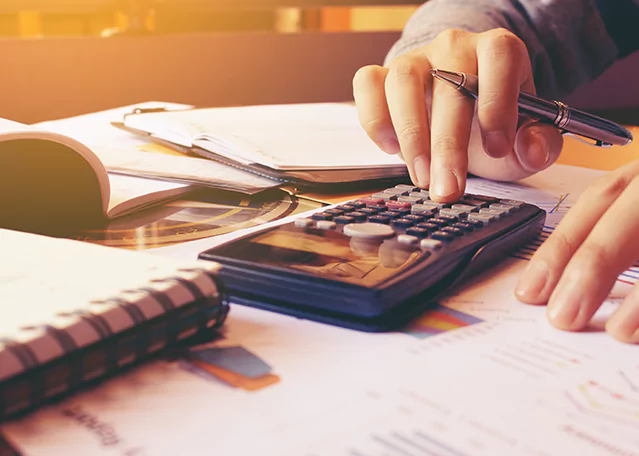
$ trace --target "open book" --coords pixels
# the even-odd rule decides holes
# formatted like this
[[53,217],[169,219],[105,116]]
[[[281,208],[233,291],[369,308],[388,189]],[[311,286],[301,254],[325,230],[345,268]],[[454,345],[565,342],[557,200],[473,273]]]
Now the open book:
[[114,217],[122,216],[180,195],[192,190],[191,186],[185,184],[164,182],[131,177],[109,175],[98,157],[85,145],[67,136],[42,130],[0,118],[0,222],[0,227],[34,231],[51,232],[60,229],[97,226]]
[[342,184],[405,178],[407,174],[406,165],[399,157],[384,153],[368,137],[359,124],[355,106],[347,103],[313,103],[303,104],[252,106],[157,112],[143,112],[126,116],[123,122],[125,127],[138,133],[145,134],[167,141],[208,158],[283,181],[305,184]]

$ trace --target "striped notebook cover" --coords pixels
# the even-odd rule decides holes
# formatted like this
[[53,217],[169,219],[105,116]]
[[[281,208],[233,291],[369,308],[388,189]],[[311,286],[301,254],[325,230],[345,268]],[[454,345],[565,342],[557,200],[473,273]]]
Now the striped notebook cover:
[[0,420],[29,409],[58,395],[72,391],[85,383],[113,373],[148,355],[176,344],[192,336],[215,330],[223,323],[228,312],[228,306],[216,279],[217,264],[209,262],[183,262],[148,254],[0,229],[0,248],[2,255],[0,262]]

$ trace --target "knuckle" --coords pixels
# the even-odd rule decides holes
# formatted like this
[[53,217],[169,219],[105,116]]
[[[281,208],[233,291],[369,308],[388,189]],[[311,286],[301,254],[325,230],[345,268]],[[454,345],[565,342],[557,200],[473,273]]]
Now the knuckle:
[[396,82],[403,82],[403,81],[419,79],[421,76],[419,72],[419,68],[415,59],[409,56],[400,56],[391,63],[387,79]]
[[433,155],[444,156],[448,156],[461,150],[461,144],[458,136],[452,135],[441,134],[433,138],[431,150]]
[[553,257],[566,258],[570,258],[576,250],[578,246],[577,242],[571,238],[568,234],[558,231],[554,231],[542,247],[543,254],[552,255]]
[[467,38],[469,33],[461,30],[455,29],[446,29],[438,34],[433,41],[437,49],[441,49],[441,52],[450,54],[452,50],[458,49],[459,43]]
[[578,255],[580,259],[579,262],[584,265],[588,265],[595,268],[600,271],[615,271],[614,263],[610,257],[609,251],[602,245],[593,241],[587,241],[579,248]]
[[408,124],[399,128],[398,133],[397,131],[398,138],[401,144],[414,145],[420,144],[422,136],[422,130],[418,125],[414,124]]
[[505,29],[496,29],[484,34],[481,44],[487,49],[494,58],[504,58],[521,60],[522,56],[527,56],[527,52],[526,47],[522,40],[511,32]]
[[629,180],[627,176],[622,173],[614,173],[598,178],[592,185],[587,188],[584,195],[587,198],[593,198],[614,199],[629,185]]

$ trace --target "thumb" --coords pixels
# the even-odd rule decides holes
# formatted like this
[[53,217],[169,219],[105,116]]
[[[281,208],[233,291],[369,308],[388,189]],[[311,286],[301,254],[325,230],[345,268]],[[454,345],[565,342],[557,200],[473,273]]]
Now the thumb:
[[558,129],[553,126],[536,122],[531,122],[523,126],[518,130],[515,142],[515,152],[522,166],[526,171],[534,173],[545,169],[557,160],[563,145],[563,138]]

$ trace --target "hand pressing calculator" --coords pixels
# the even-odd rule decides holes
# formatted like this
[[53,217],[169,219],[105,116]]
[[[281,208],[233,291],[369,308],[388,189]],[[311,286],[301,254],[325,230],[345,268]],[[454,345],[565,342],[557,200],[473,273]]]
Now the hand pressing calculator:
[[201,253],[199,258],[220,262],[223,266],[220,273],[233,302],[364,331],[382,331],[398,329],[443,295],[454,291],[463,279],[494,265],[538,235],[545,221],[545,212],[536,206],[517,201],[467,193],[455,204],[443,204],[430,200],[428,191],[409,185],[399,185],[393,188],[316,213],[309,217],[258,232]]

